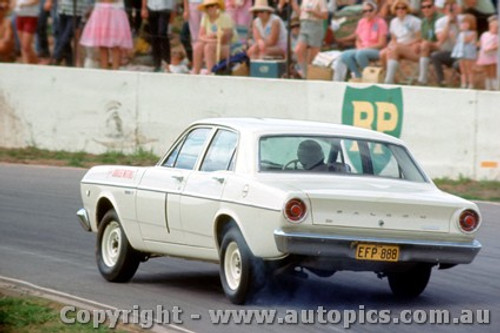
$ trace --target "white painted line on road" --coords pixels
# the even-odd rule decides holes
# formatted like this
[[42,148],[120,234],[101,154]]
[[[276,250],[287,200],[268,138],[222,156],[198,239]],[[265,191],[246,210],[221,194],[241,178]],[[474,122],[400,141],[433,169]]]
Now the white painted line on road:
[[[2,276],[0,276],[0,282],[9,283],[39,292],[41,297],[49,299],[58,302],[66,304],[70,303],[73,306],[87,310],[93,310],[95,307],[114,311],[118,311],[118,308],[105,304],[88,299],[52,289],[39,286],[29,282],[13,278]],[[195,332],[173,324],[163,324],[160,323],[152,325],[151,332],[166,333],[172,332],[171,330],[179,331],[187,333],[195,333]],[[170,330],[163,326],[167,326]]]

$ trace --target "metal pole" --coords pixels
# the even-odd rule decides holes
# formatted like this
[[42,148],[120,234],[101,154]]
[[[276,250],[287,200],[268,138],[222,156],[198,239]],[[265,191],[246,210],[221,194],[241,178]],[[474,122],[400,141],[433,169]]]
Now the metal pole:
[[291,63],[291,1],[293,0],[288,0],[287,11],[286,16],[287,14],[287,28],[288,32],[287,37],[287,48],[286,67],[286,75],[290,80],[291,73],[290,69]]

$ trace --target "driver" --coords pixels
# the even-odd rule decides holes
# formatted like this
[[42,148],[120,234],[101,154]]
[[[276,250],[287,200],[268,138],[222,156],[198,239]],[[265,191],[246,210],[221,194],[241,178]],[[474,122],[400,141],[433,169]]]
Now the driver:
[[297,156],[299,161],[302,165],[305,170],[318,171],[328,171],[328,166],[324,162],[324,154],[322,149],[318,142],[308,139],[303,141],[299,144],[297,152]]

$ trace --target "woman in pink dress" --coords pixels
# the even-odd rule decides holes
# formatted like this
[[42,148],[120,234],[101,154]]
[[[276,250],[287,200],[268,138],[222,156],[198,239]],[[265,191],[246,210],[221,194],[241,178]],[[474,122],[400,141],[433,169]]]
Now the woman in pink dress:
[[133,48],[133,44],[130,25],[124,7],[123,0],[97,0],[92,13],[84,29],[80,40],[80,44],[87,47],[98,47],[100,56],[100,67],[103,69],[109,69],[109,55],[111,52],[112,65],[112,69],[118,69],[120,65],[121,55],[121,50],[125,48],[129,50]]
[[498,18],[495,14],[488,19],[489,25],[489,30],[483,33],[480,38],[479,45],[480,46],[479,55],[477,62],[477,65],[484,67],[486,73],[485,84],[485,90],[498,90],[498,79],[496,76],[497,72],[496,65],[497,67],[498,31]]

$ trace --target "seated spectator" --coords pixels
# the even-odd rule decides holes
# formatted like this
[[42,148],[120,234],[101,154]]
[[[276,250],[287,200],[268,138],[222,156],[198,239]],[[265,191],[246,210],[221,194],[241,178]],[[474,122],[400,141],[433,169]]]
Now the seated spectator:
[[12,62],[15,60],[14,49],[14,35],[10,19],[5,17],[9,9],[9,0],[1,0],[0,3],[0,62]]
[[462,20],[463,16],[460,12],[460,7],[457,5],[456,0],[446,0],[443,5],[443,10],[444,16],[437,20],[435,26],[435,31],[438,44],[438,50],[431,53],[430,57],[437,77],[438,85],[443,86],[447,85],[444,78],[443,66],[454,67],[456,60],[451,57],[451,52],[456,42],[459,31],[459,22]]
[[421,9],[424,17],[422,20],[421,32],[422,40],[420,47],[419,74],[418,83],[422,85],[426,85],[428,80],[428,67],[430,63],[430,53],[439,50],[439,45],[436,34],[435,28],[436,22],[441,16],[437,11],[434,5],[434,0],[423,0],[421,4]]
[[489,25],[489,31],[484,32],[481,36],[479,43],[480,49],[477,64],[480,66],[484,67],[486,73],[485,82],[485,90],[498,90],[497,66],[498,38],[498,17],[494,15],[488,19]]
[[397,16],[391,20],[389,30],[391,34],[391,40],[388,46],[380,52],[380,56],[382,63],[386,65],[387,73],[386,71],[385,83],[394,83],[395,76],[398,69],[400,60],[405,59],[416,62],[419,61],[421,33],[421,20],[410,14],[411,10],[408,0],[395,0],[391,8],[392,13]]
[[292,0],[292,6],[295,12],[299,15],[300,23],[300,28],[299,39],[295,51],[298,63],[298,69],[297,71],[300,76],[305,77],[305,70],[308,63],[309,65],[319,52],[322,45],[324,35],[323,20],[327,19],[328,15],[326,4],[326,0],[302,0],[300,8],[296,0]]
[[346,65],[355,78],[361,78],[362,71],[371,61],[379,59],[380,50],[386,46],[387,42],[387,36],[388,28],[386,22],[377,15],[377,5],[370,0],[364,2],[362,6],[363,10],[363,18],[359,21],[355,32],[356,36],[356,48],[354,49],[343,51],[335,65],[334,81],[344,81],[346,77],[342,77],[343,71],[337,67]]
[[206,65],[207,70],[210,71],[217,62],[230,56],[230,46],[232,42],[236,42],[238,39],[237,33],[233,30],[235,29],[234,23],[229,15],[223,11],[225,7],[223,2],[219,0],[204,0],[202,4],[198,7],[200,11],[204,11],[200,25],[199,37],[194,47],[193,54],[193,74],[200,74],[204,60]]
[[276,56],[286,58],[287,36],[286,28],[281,18],[274,14],[274,8],[269,6],[267,0],[256,0],[255,5],[249,9],[256,15],[252,25],[254,44],[248,49],[247,53],[250,59],[261,59],[267,56]]

